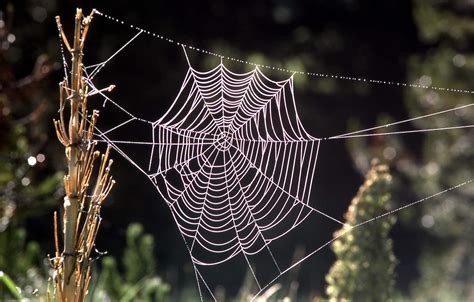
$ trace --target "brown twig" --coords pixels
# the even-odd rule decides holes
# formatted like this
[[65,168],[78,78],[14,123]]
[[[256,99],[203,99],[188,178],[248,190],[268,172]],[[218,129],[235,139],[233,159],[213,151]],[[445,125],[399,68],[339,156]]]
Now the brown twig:
[[[56,256],[52,261],[55,272],[54,282],[56,296],[59,301],[72,302],[83,301],[87,293],[91,278],[92,254],[101,220],[100,215],[100,209],[102,204],[114,185],[114,181],[109,174],[112,162],[109,158],[110,146],[102,156],[96,149],[93,140],[94,129],[98,116],[98,111],[93,112],[91,120],[86,119],[88,115],[87,108],[88,87],[84,82],[82,74],[83,67],[82,63],[84,43],[93,17],[93,12],[88,16],[83,16],[81,8],[76,10],[73,49],[63,30],[59,16],[56,19],[61,38],[71,55],[71,82],[66,79],[59,84],[60,94],[60,118],[54,124],[59,141],[64,145],[69,173],[64,178],[65,194],[63,208],[63,222],[62,226],[63,240],[63,249],[60,253],[57,235],[57,216],[55,215]],[[100,156],[100,163],[98,171],[94,175],[94,164]],[[64,112],[68,104],[70,109],[69,115],[66,116]],[[89,186],[93,178],[95,185]]]

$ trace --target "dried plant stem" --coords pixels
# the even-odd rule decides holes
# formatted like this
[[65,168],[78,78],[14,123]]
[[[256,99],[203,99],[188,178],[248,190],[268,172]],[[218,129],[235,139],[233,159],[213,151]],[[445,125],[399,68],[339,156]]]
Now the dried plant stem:
[[[93,112],[91,120],[87,120],[87,103],[88,87],[84,82],[82,74],[82,64],[84,44],[93,15],[84,16],[81,9],[77,9],[75,19],[75,25],[72,48],[62,28],[60,17],[55,18],[64,44],[71,56],[71,80],[66,74],[64,79],[60,84],[60,119],[54,121],[58,138],[65,148],[68,169],[68,173],[64,178],[65,195],[63,206],[63,222],[62,226],[63,240],[63,251],[59,251],[57,216],[55,212],[55,232],[56,256],[52,261],[55,272],[55,292],[59,301],[71,302],[82,301],[86,295],[90,282],[92,261],[91,257],[100,223],[100,207],[106,197],[109,193],[114,183],[109,173],[112,160],[108,160],[110,148],[101,157],[99,151],[94,151],[93,133],[98,115],[97,111]],[[100,164],[97,174],[94,174],[94,162],[100,157]],[[64,112],[68,103],[71,111],[66,119]],[[93,189],[89,192],[89,184],[93,174],[94,184]]]

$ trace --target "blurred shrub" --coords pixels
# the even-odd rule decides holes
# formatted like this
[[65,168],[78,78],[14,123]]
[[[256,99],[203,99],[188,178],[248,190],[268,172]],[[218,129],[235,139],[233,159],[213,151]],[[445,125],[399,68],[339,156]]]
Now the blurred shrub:
[[[334,236],[342,235],[331,244],[332,249],[337,256],[337,260],[332,267],[326,277],[328,283],[327,292],[331,301],[363,301],[370,302],[387,301],[393,293],[396,260],[392,250],[394,245],[389,237],[389,232],[395,221],[395,216],[387,216],[382,219],[373,221],[352,231],[348,225],[336,232]],[[366,180],[353,200],[345,217],[348,224],[353,226],[384,213],[388,211],[389,194],[391,179],[387,166],[374,163],[366,178]]]
[[[10,228],[0,233],[0,273],[7,275],[14,280],[16,286],[21,289],[22,298],[33,298],[46,293],[47,279],[47,268],[43,263],[39,245],[33,241],[27,241],[25,228]],[[16,297],[15,293],[8,289],[7,284],[4,289],[0,284],[0,301],[5,301]]]
[[[474,206],[472,199],[474,189],[472,184],[455,189],[442,195],[435,201],[423,204],[415,226],[424,232],[423,252],[419,260],[420,279],[412,286],[412,301],[472,301],[474,297],[474,235]],[[411,82],[425,82],[429,85],[471,90],[474,84],[472,74],[474,70],[474,55],[472,47],[472,40],[474,36],[474,21],[471,16],[474,11],[473,2],[466,0],[453,1],[415,0],[414,14],[419,34],[429,47],[426,53],[412,57],[408,65],[408,75]],[[433,194],[473,178],[472,164],[474,160],[474,132],[472,128],[427,133],[422,145],[422,161],[409,174],[416,190],[420,196]],[[406,103],[411,116],[435,112],[474,103],[472,94],[415,89],[407,92]],[[438,115],[428,119],[419,120],[417,126],[421,128],[445,127],[474,124],[474,107],[470,107],[447,114]]]
[[127,230],[127,242],[120,268],[124,270],[121,276],[119,266],[115,258],[111,256],[107,256],[102,259],[102,269],[97,281],[97,286],[91,297],[93,302],[96,299],[103,301],[119,301],[126,302],[131,301],[152,302],[157,302],[168,301],[168,295],[170,291],[170,286],[157,276],[153,250],[154,242],[154,238],[149,234],[144,234],[143,227],[139,224],[135,223],[130,225]]
[[45,253],[40,251],[39,244],[28,240],[26,228],[31,219],[48,213],[57,200],[59,184],[63,174],[53,172],[51,157],[47,146],[49,118],[45,118],[49,112],[49,93],[43,86],[51,72],[57,68],[39,46],[37,52],[21,52],[20,50],[34,42],[24,38],[28,31],[24,31],[22,26],[12,27],[20,24],[13,22],[15,11],[13,5],[8,1],[0,6],[0,269],[4,286],[0,285],[0,301],[12,299],[18,296],[11,290],[7,290],[10,279],[21,289],[22,297],[32,299],[45,292],[48,272],[44,260]]
[[16,285],[10,277],[2,271],[0,271],[0,291],[3,291],[3,289],[2,285],[5,286],[5,287],[15,299],[21,299],[21,295],[20,291]]

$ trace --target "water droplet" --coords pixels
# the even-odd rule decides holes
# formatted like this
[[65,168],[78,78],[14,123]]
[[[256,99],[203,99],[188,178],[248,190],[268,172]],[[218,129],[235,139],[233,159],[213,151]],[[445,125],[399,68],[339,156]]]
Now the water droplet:
[[434,225],[435,221],[434,222],[434,217],[430,215],[424,215],[421,219],[421,224],[426,228],[430,228]]
[[9,35],[8,33],[7,40],[10,44],[14,43],[14,42],[16,39],[15,35],[11,33]]
[[23,177],[21,180],[21,184],[24,186],[28,186],[31,182],[29,178],[27,177]]
[[273,16],[276,22],[279,23],[288,23],[292,18],[292,13],[290,9],[288,7],[284,6],[278,6],[274,9],[273,14]]
[[27,160],[28,164],[31,166],[35,166],[37,162],[37,161],[36,157],[32,156],[30,156]]
[[37,153],[36,160],[40,163],[44,162],[46,158],[44,154],[40,153],[38,155]]
[[386,147],[383,151],[383,157],[384,155],[385,159],[390,160],[394,159],[397,154],[397,152],[395,148],[391,147]]
[[466,64],[466,60],[464,55],[458,54],[456,54],[453,58],[452,60],[454,65],[457,67],[462,67]]
[[421,77],[420,77],[419,81],[419,85],[424,86],[430,86],[432,84],[432,80],[430,76],[424,75]]
[[37,6],[33,8],[31,12],[32,16],[33,19],[37,22],[42,23],[47,17],[47,12],[45,8],[40,6]]

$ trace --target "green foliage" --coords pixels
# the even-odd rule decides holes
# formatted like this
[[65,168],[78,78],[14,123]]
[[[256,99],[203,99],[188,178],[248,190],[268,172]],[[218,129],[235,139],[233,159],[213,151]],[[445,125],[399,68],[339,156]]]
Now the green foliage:
[[463,10],[467,10],[469,5],[468,1],[432,0],[415,0],[414,15],[421,38],[427,42],[436,42],[444,38],[454,39],[454,41],[463,41],[468,37],[474,35],[474,20],[467,15],[464,15]]
[[0,142],[0,232],[6,230],[9,224],[12,220],[20,221],[34,215],[39,215],[52,206],[55,200],[51,195],[58,190],[58,184],[62,177],[62,173],[57,173],[46,177],[39,176],[34,166],[28,165],[27,160],[31,155],[30,150],[35,147],[30,144],[29,139],[26,133],[27,129],[24,125],[16,123],[13,120],[6,118],[2,126],[10,130],[7,133],[5,141]]
[[127,230],[127,244],[121,264],[124,270],[123,276],[120,275],[118,264],[114,257],[110,256],[102,258],[102,268],[97,283],[97,288],[92,299],[93,301],[95,296],[97,299],[127,302],[129,301],[154,302],[167,301],[170,288],[161,278],[156,275],[156,268],[153,251],[154,239],[151,234],[144,234],[143,227],[139,224],[131,224]]
[[9,274],[16,276],[26,273],[29,268],[37,266],[39,262],[39,247],[37,243],[32,241],[26,242],[26,232],[24,229],[12,228],[11,230],[0,233],[0,267],[7,268]]
[[[0,269],[11,278],[22,291],[24,298],[35,297],[34,293],[45,289],[47,272],[42,260],[44,255],[40,250],[39,244],[33,241],[28,241],[24,223],[28,218],[44,214],[55,202],[54,194],[58,189],[62,174],[58,173],[46,176],[40,173],[45,164],[38,163],[34,165],[28,164],[27,160],[32,154],[34,149],[38,150],[34,143],[34,139],[28,135],[30,125],[19,123],[10,116],[1,116],[0,121],[0,236]],[[0,289],[0,300],[16,298],[15,292],[11,290],[5,291]],[[7,95],[0,93],[0,115],[7,107],[9,111]]]
[[143,227],[139,224],[132,224],[128,227],[127,234],[127,246],[124,253],[124,257],[123,261],[126,273],[126,281],[130,283],[138,283],[143,276],[152,276],[155,272],[155,264],[153,252],[154,240],[150,234],[143,234]]
[[[2,271],[0,271],[0,285],[4,285],[9,291],[12,296],[16,299],[21,299],[21,294],[19,290],[16,285],[10,277]],[[0,286],[0,291],[2,291],[2,289]]]
[[[350,230],[350,226],[345,226],[335,233],[335,237],[341,236],[332,243],[332,249],[337,256],[337,260],[332,267],[326,277],[328,283],[327,292],[331,301],[358,301],[375,302],[388,300],[393,295],[394,275],[396,260],[392,250],[393,244],[389,236],[389,232],[396,220],[392,215],[383,219],[373,221],[366,225]],[[388,211],[389,194],[391,179],[387,166],[374,163],[366,178],[366,180],[353,200],[346,215],[347,224],[355,225]]]
[[[22,87],[17,90],[0,90],[0,269],[3,273],[3,283],[9,290],[0,289],[0,300],[17,298],[16,292],[11,290],[8,280],[14,280],[16,286],[22,289],[22,298],[32,298],[45,289],[47,272],[43,261],[44,253],[40,251],[40,245],[33,241],[28,241],[25,227],[25,221],[30,218],[44,214],[52,207],[56,200],[54,196],[58,189],[62,173],[48,173],[48,163],[43,152],[43,143],[46,137],[40,125],[41,119],[32,118],[41,116],[34,102]],[[12,86],[7,78],[7,85],[3,82],[13,67],[7,59],[9,54],[3,48],[0,52],[0,86]],[[45,95],[35,87],[23,87],[30,89],[37,96]]]
[[[14,10],[12,5],[7,2],[5,11],[4,6],[0,6],[0,45],[0,112],[0,271],[4,272],[3,283],[11,290],[5,291],[0,288],[0,300],[17,298],[17,294],[13,291],[8,280],[14,280],[16,286],[22,289],[23,298],[34,298],[36,292],[45,289],[47,272],[43,260],[45,253],[40,251],[40,246],[36,242],[28,241],[24,222],[32,217],[37,217],[46,213],[56,202],[55,194],[58,190],[62,174],[51,172],[49,156],[46,142],[48,137],[46,124],[49,126],[49,118],[45,118],[50,107],[45,100],[49,98],[48,94],[41,86],[41,82],[53,69],[53,64],[44,53],[38,56],[38,52],[29,52],[23,56],[15,55],[22,46],[23,41],[33,43],[28,39],[23,39],[23,34],[28,31],[10,27],[17,24],[13,19]],[[37,60],[30,74],[20,71],[18,67],[32,60]],[[19,34],[12,40],[7,38]]]
[[[25,298],[30,298],[45,292],[47,272],[42,262],[42,258],[39,245],[33,241],[27,241],[25,228],[16,228],[11,226],[0,234],[0,272],[13,278],[16,284],[14,288],[18,287],[22,289],[22,296]],[[16,298],[16,294],[10,290],[5,291],[0,287],[0,299]]]
[[[427,240],[419,261],[420,278],[413,287],[412,299],[416,301],[469,301],[474,299],[474,263],[471,258],[474,253],[474,219],[473,188],[471,184],[446,193],[436,201],[424,204],[416,224],[421,227]],[[415,81],[423,79],[437,86],[464,89],[472,89],[474,82],[472,75],[474,68],[474,54],[471,47],[467,47],[474,35],[474,21],[466,14],[469,1],[442,1],[427,0],[415,2],[415,17],[420,35],[428,42],[435,42],[426,54],[415,56],[409,62],[408,69],[410,80]],[[427,133],[423,143],[423,160],[410,176],[419,195],[430,195],[473,178],[472,164],[474,160],[474,137],[472,129],[453,130]],[[474,98],[469,94],[457,94],[426,90],[412,90],[407,94],[406,102],[410,115],[415,116],[421,112],[430,113],[472,103]],[[473,124],[474,116],[474,109],[470,107],[452,113],[435,116],[429,119],[420,120],[416,126],[427,128]]]

